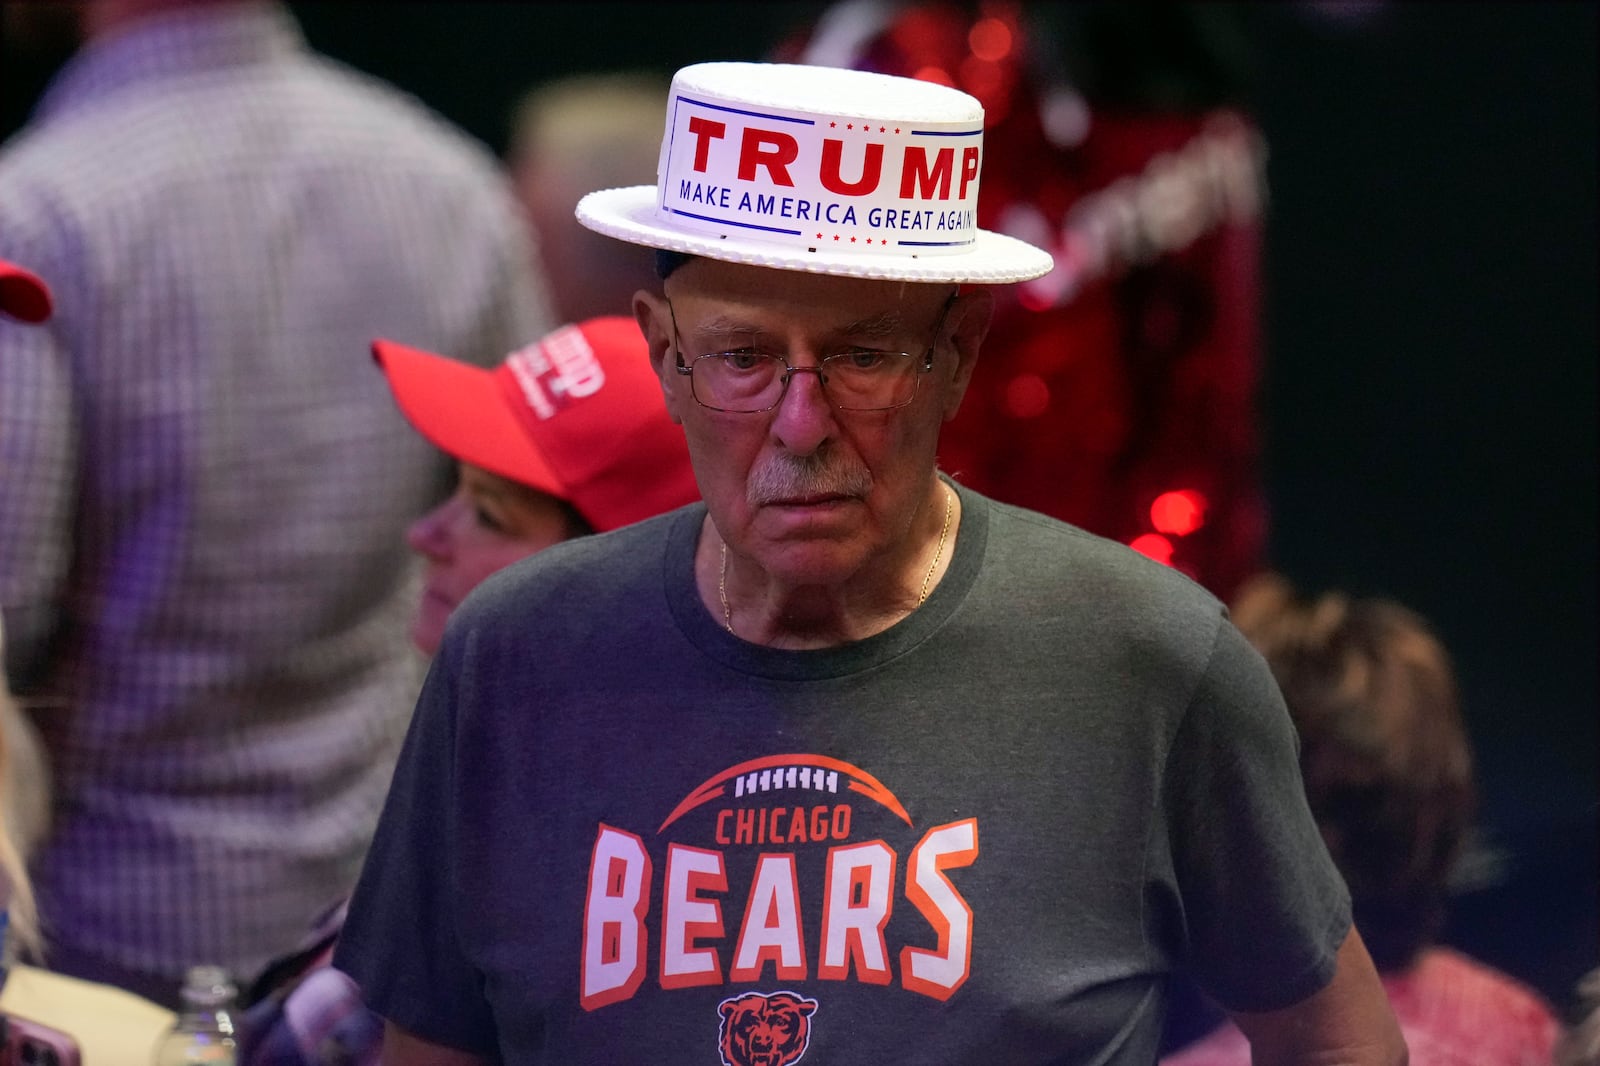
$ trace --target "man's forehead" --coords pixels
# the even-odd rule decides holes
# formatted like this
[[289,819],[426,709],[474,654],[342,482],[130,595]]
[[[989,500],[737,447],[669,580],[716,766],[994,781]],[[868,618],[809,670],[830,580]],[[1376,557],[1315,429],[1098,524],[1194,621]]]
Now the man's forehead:
[[947,299],[955,287],[948,283],[934,284],[832,276],[702,260],[698,260],[668,277],[663,289],[674,302],[693,309],[696,321],[704,324],[715,319],[723,324],[778,315],[801,315],[837,326],[851,322],[864,330],[892,330],[908,324],[918,324]]
[[[825,314],[807,315],[801,320],[812,332],[847,335],[859,337],[879,336],[888,337],[926,325],[898,311],[877,311],[854,317]],[[706,335],[763,334],[781,332],[792,321],[790,317],[754,309],[720,307],[713,305],[705,315],[696,317],[692,326],[685,322],[685,327]]]

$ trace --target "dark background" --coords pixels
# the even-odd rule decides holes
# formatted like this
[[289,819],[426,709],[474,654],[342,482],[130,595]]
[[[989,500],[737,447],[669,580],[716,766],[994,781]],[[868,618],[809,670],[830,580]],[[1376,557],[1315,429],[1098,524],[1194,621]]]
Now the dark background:
[[[1596,10],[1590,3],[1359,3],[1184,6],[1024,4],[1092,100],[1118,106],[1197,106],[1232,99],[1255,116],[1269,145],[1265,365],[1261,404],[1272,562],[1308,590],[1333,586],[1396,597],[1430,617],[1456,656],[1480,769],[1482,839],[1463,871],[1447,939],[1531,982],[1564,1009],[1577,977],[1600,961],[1597,903],[1596,363]],[[407,88],[500,153],[515,98],[541,81],[585,70],[648,67],[666,74],[689,61],[761,58],[825,9],[825,3],[458,3],[292,3],[314,46]],[[58,57],[0,52],[0,136],[17,127]]]
[[1447,934],[1456,942],[1535,982],[1559,1005],[1582,970],[1600,961],[1596,920],[1596,23],[1590,5],[1409,4],[1381,12],[1370,26],[1343,30],[1282,16],[1255,20],[1256,110],[1269,142],[1268,344],[1264,405],[1272,551],[1283,569],[1311,585],[1344,585],[1395,595],[1433,619],[1456,657],[1484,795],[1485,848],[1469,869]]

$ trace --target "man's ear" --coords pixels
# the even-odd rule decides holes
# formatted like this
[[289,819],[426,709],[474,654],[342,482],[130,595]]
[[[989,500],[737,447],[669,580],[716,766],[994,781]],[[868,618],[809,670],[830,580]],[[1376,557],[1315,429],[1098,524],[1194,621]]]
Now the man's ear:
[[675,423],[682,423],[680,404],[682,392],[677,371],[670,312],[663,296],[641,289],[634,294],[633,303],[634,316],[647,343],[649,358],[661,388],[668,413]]
[[950,339],[957,355],[957,364],[944,400],[944,420],[948,422],[957,414],[972,376],[983,344],[991,325],[995,304],[993,290],[987,286],[973,286],[957,295],[948,316],[955,325]]

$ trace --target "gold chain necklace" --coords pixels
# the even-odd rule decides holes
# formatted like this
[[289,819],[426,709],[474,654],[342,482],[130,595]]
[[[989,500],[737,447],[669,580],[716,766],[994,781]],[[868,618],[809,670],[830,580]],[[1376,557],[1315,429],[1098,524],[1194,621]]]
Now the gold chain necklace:
[[[949,530],[954,493],[945,485],[945,506],[942,526],[934,557],[923,577],[917,603],[918,608],[926,601],[932,577],[941,559]],[[731,622],[731,610],[726,592],[727,556],[726,541],[720,543],[720,559],[718,593],[724,617],[724,628],[730,633],[734,632]]]

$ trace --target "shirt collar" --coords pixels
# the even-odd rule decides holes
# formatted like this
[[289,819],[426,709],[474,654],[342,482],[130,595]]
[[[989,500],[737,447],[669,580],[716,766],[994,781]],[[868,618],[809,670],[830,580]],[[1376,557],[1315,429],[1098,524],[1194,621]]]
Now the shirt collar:
[[249,0],[245,2],[198,5],[147,16],[84,46],[62,67],[44,92],[32,118],[36,120],[69,111],[132,84],[268,62],[306,49],[301,30],[285,7],[273,0]]

